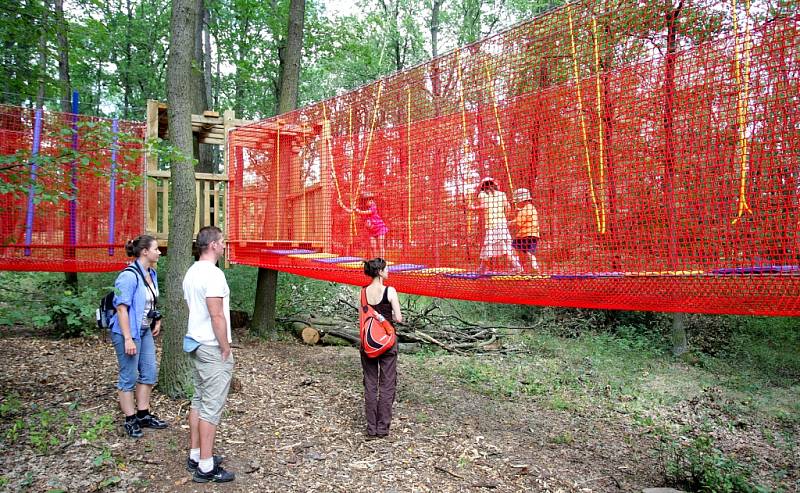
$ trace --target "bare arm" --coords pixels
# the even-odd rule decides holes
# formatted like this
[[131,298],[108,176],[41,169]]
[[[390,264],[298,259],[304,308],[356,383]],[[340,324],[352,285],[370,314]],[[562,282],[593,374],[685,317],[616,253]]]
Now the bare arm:
[[227,335],[227,323],[224,315],[223,302],[223,297],[207,297],[206,301],[211,321],[213,331],[218,342],[222,353],[223,361],[227,359],[231,351],[230,344]]
[[467,204],[467,209],[472,210],[481,210],[485,208],[485,204],[483,200],[481,200],[480,196],[473,200],[469,200]]
[[399,299],[395,288],[389,287],[388,299],[392,307],[394,321],[398,323],[402,323],[403,319],[400,307]]
[[130,320],[128,306],[124,304],[119,304],[117,307],[117,322],[124,338],[125,352],[128,355],[136,355],[136,347],[133,341],[130,329]]

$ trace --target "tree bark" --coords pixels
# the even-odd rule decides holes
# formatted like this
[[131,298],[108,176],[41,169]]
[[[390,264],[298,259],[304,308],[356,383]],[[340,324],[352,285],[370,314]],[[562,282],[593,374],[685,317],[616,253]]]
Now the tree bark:
[[169,251],[170,259],[166,278],[167,296],[172,302],[164,320],[163,330],[163,353],[161,365],[161,376],[159,386],[165,394],[174,397],[185,396],[191,385],[188,359],[182,349],[182,341],[185,334],[189,308],[181,301],[183,297],[182,280],[192,261],[192,243],[195,209],[195,198],[194,171],[191,158],[192,154],[191,107],[190,94],[184,89],[191,83],[195,25],[198,21],[197,0],[172,0],[171,37],[167,73],[167,92],[170,139],[182,156],[171,162],[171,181],[169,229]]
[[67,36],[67,24],[64,18],[64,0],[55,0],[56,28],[56,41],[58,44],[58,78],[61,88],[61,110],[64,114],[72,111],[72,83],[69,76],[69,39]]
[[42,16],[41,20],[42,26],[39,33],[38,47],[39,55],[39,64],[38,85],[36,101],[36,108],[40,109],[43,108],[46,87],[47,73],[47,30],[49,6],[45,4],[45,8],[42,11]]
[[[60,94],[60,110],[64,113],[68,113],[72,112],[71,97],[72,90],[71,86],[69,66],[69,46],[67,32],[67,25],[64,17],[63,0],[54,0],[54,7],[56,34],[56,38],[58,49],[59,80]],[[65,282],[70,286],[77,287],[78,283],[78,277],[76,272],[65,272]]]
[[[280,72],[278,103],[278,114],[288,113],[296,108],[298,95],[300,68],[300,63],[302,56],[305,0],[291,0],[290,4],[286,44],[284,48],[280,50]],[[256,295],[253,319],[250,328],[251,333],[260,336],[267,336],[274,340],[277,336],[277,327],[275,321],[276,299],[278,279],[278,272],[271,269],[259,268],[257,279]]]
[[688,346],[687,335],[685,327],[686,313],[673,313],[673,320],[671,332],[672,352],[674,356],[680,356],[688,351]]
[[123,76],[123,89],[124,93],[123,100],[123,118],[129,119],[131,87],[131,82],[130,78],[132,63],[132,41],[131,30],[133,19],[133,14],[131,2],[130,0],[126,0],[126,6],[127,20],[125,32],[125,66]]
[[444,0],[433,0],[432,3],[430,24],[431,46],[431,57],[435,59],[438,55],[438,35],[440,28],[440,10]]
[[[665,62],[664,101],[664,109],[663,122],[665,134],[664,167],[664,183],[668,230],[668,253],[669,265],[672,270],[678,268],[677,234],[676,227],[676,208],[674,192],[675,159],[674,138],[674,118],[673,114],[675,86],[675,60],[677,48],[677,31],[678,21],[683,5],[683,0],[677,6],[666,13],[667,31],[667,52]],[[685,314],[676,312],[673,316],[672,334],[673,354],[680,355],[688,349],[684,324]]]
[[[191,85],[192,95],[192,113],[202,115],[205,110],[209,109],[208,91],[205,74],[206,58],[204,52],[204,21],[206,9],[204,0],[195,0],[198,17],[194,30],[194,47],[193,51]],[[196,172],[213,173],[213,153],[210,145],[200,144],[196,136],[193,136],[194,155],[198,158]]]
[[202,12],[203,38],[203,73],[206,96],[205,94],[206,104],[209,108],[216,108],[216,104],[212,106],[213,99],[212,94],[212,82],[211,59],[211,48],[210,15],[209,8],[204,8]]

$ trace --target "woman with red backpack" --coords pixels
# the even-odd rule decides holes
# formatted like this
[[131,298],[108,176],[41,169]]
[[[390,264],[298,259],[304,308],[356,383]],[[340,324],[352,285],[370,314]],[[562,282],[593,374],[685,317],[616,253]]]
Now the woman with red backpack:
[[360,295],[360,304],[361,346],[360,351],[363,374],[365,406],[368,439],[381,438],[388,435],[392,416],[392,407],[395,396],[397,375],[396,370],[398,352],[394,330],[389,321],[402,322],[399,300],[396,290],[392,287],[384,286],[384,282],[388,277],[389,273],[386,261],[380,257],[364,262],[364,273],[371,278],[370,284],[362,289]]

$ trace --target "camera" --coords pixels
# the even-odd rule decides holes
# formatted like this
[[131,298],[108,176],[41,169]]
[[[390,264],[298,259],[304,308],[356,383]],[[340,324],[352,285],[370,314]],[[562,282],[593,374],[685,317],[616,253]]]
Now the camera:
[[148,318],[155,322],[161,320],[163,317],[160,311],[156,309],[152,309],[147,313],[147,318]]

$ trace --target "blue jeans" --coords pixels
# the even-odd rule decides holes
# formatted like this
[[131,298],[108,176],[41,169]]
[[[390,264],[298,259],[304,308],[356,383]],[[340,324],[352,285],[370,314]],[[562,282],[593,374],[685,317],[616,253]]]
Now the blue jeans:
[[151,330],[148,328],[141,336],[140,340],[134,339],[137,350],[135,355],[126,355],[124,347],[124,337],[120,334],[112,333],[111,335],[119,365],[119,377],[117,388],[122,391],[127,392],[134,391],[136,383],[155,385],[157,381],[158,371],[154,341]]

